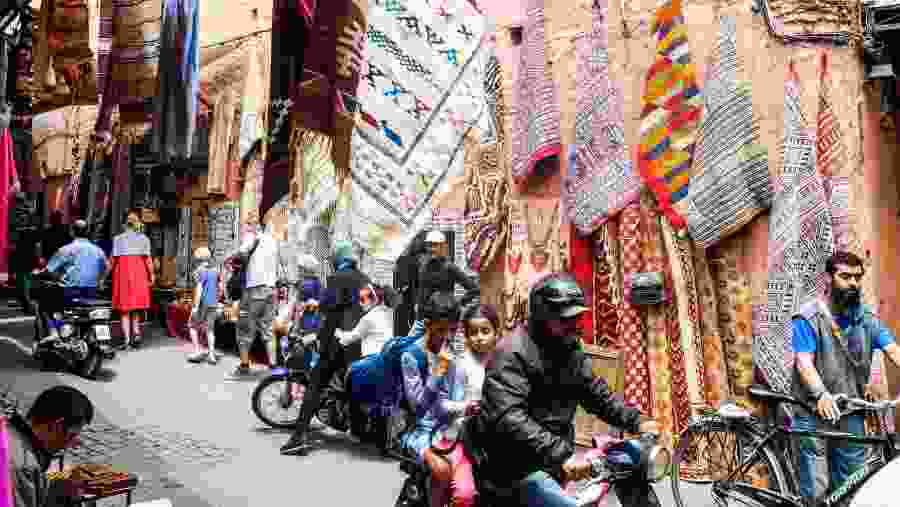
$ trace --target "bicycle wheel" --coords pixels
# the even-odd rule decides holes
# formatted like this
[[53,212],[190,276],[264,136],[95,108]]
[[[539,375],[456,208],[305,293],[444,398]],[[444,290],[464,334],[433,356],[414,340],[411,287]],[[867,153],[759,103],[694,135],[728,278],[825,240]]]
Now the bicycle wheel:
[[739,495],[725,495],[721,498],[713,493],[713,483],[730,478],[734,482],[742,482],[757,488],[762,488],[784,494],[789,493],[787,479],[776,453],[766,446],[756,456],[754,465],[746,472],[740,475],[741,456],[747,456],[752,437],[744,425],[716,417],[706,417],[702,421],[692,424],[680,436],[678,446],[673,456],[673,473],[671,477],[672,492],[677,507],[696,507],[737,505],[752,505],[738,501]]

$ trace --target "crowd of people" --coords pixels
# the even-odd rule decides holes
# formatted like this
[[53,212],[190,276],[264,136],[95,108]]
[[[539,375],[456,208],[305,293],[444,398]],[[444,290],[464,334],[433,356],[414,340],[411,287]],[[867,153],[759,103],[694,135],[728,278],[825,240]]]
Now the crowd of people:
[[[577,405],[629,433],[657,433],[658,424],[612,395],[604,379],[594,376],[591,359],[582,351],[578,317],[589,310],[583,290],[569,273],[553,273],[536,280],[530,289],[528,322],[504,338],[496,308],[480,302],[477,285],[448,259],[444,235],[435,230],[427,236],[428,249],[419,261],[419,279],[411,293],[415,300],[415,321],[408,335],[418,339],[402,353],[398,400],[414,414],[414,423],[398,440],[404,452],[431,471],[433,507],[474,505],[478,494],[472,467],[486,462],[490,479],[520,492],[522,505],[571,506],[573,501],[563,493],[562,483],[583,477],[590,471],[574,459],[574,418]],[[298,257],[300,275],[288,304],[276,307],[281,257],[277,241],[262,228],[226,259],[227,274],[213,268],[208,248],[197,249],[190,328],[193,350],[188,361],[216,363],[214,325],[218,301],[237,302],[239,364],[228,378],[250,378],[250,349],[256,336],[261,335],[274,365],[276,339],[295,327],[319,341],[320,360],[311,373],[296,429],[280,451],[289,456],[309,451],[309,427],[325,386],[357,359],[378,354],[394,336],[391,310],[398,296],[391,287],[381,287],[360,271],[351,243],[335,243],[332,275],[322,284],[314,257]],[[878,350],[900,367],[900,349],[893,334],[860,299],[864,262],[849,252],[837,252],[825,267],[831,278],[829,297],[804,304],[793,319],[793,339],[796,360],[793,395],[816,409],[795,414],[794,429],[829,429],[861,434],[866,430],[861,416],[838,418],[834,398],[839,393],[855,397],[884,397],[874,389],[881,371],[873,366],[873,354]],[[101,249],[86,240],[80,222],[73,227],[75,239],[53,255],[46,269],[61,272],[72,297],[93,297],[99,281],[112,272],[114,305],[124,315],[142,308],[153,274],[137,215],[128,215],[129,230],[115,239],[111,263]],[[80,428],[91,420],[90,402],[65,387],[45,395],[69,401],[56,403],[65,413],[53,412],[39,396],[29,416],[30,426],[17,419],[12,428],[21,433],[17,445],[46,450],[73,444]],[[819,441],[809,438],[800,440],[797,465],[800,493],[812,502],[826,489],[817,483],[816,458],[824,455],[830,463],[827,481],[840,484],[865,461],[865,450],[848,442],[823,450]],[[19,491],[23,506],[39,506],[45,487],[38,484]],[[45,467],[44,451],[20,452],[22,468]],[[446,343],[462,327],[465,347],[461,355],[451,353]],[[206,328],[209,349],[204,352],[199,342],[199,331]],[[139,328],[132,328],[125,339],[140,340]],[[462,299],[455,296],[457,284],[465,290]],[[452,446],[464,433],[466,445]],[[123,318],[123,328],[138,320]]]

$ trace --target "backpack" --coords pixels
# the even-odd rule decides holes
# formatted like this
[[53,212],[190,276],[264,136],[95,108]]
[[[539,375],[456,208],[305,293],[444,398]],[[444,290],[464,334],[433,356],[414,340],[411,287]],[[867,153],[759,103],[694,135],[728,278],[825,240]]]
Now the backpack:
[[[402,391],[402,356],[405,351],[412,350],[418,340],[424,336],[424,327],[421,332],[392,338],[385,343],[380,352],[365,357],[353,363],[350,368],[351,395],[354,400],[366,404],[375,404],[383,406],[391,406],[395,404],[401,399]],[[427,371],[422,371],[423,376],[427,375]]]

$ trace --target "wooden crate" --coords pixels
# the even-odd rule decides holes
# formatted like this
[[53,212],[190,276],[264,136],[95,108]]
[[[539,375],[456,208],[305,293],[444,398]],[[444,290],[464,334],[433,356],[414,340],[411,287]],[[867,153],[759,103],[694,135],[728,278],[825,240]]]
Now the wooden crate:
[[[593,361],[594,374],[605,378],[613,392],[622,392],[624,374],[622,356],[619,351],[606,350],[594,345],[584,345],[584,349]],[[579,406],[576,413],[575,422],[576,443],[585,446],[592,446],[592,436],[597,433],[605,433],[609,432],[609,427],[597,417],[589,414]]]

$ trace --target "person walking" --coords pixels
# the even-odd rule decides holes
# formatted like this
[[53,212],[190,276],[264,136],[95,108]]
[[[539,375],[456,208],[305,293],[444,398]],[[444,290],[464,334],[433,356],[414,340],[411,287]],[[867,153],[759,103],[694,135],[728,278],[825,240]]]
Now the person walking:
[[240,358],[240,362],[234,371],[227,376],[227,380],[245,380],[252,379],[250,368],[250,349],[257,333],[262,335],[268,354],[269,365],[274,366],[277,359],[277,349],[272,325],[275,317],[275,291],[280,263],[280,250],[277,242],[268,230],[261,226],[256,232],[251,234],[238,250],[225,261],[231,263],[234,258],[242,259],[243,273],[235,273],[231,276],[244,277],[240,305],[240,317],[238,322],[237,337]]
[[119,313],[124,337],[122,348],[138,348],[142,342],[141,313],[151,307],[151,288],[155,283],[155,274],[152,262],[150,240],[142,231],[144,227],[136,210],[132,210],[127,213],[126,231],[114,237],[112,256],[113,306]]
[[218,361],[215,351],[215,335],[214,330],[217,313],[219,277],[218,271],[210,264],[211,252],[206,246],[196,249],[195,258],[199,263],[192,276],[192,280],[195,287],[193,299],[193,306],[190,318],[189,333],[195,352],[188,357],[188,361],[194,363],[201,363],[204,358],[199,341],[199,331],[204,328],[206,332],[208,349],[206,356],[207,362],[214,365]]

